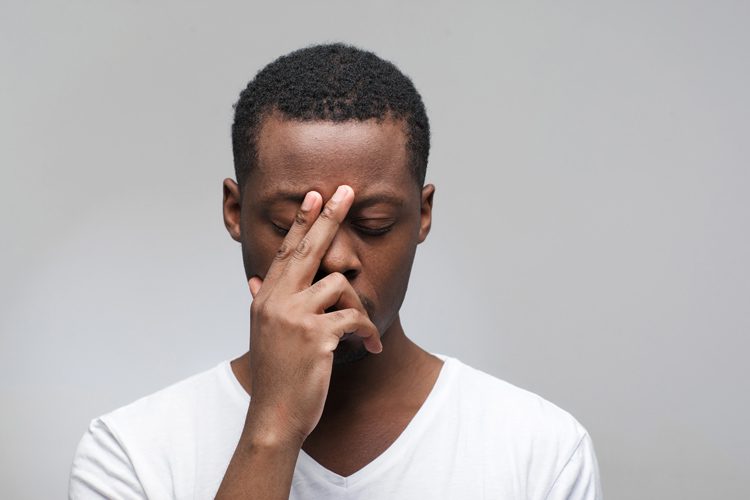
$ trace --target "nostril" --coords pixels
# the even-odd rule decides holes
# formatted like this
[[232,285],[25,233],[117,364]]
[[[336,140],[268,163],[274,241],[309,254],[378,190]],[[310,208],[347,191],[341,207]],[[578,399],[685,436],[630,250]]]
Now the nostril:
[[359,273],[359,271],[357,270],[352,269],[344,272],[342,274],[350,281],[354,280]]
[[[350,270],[339,271],[348,281],[352,281],[359,275],[359,270],[355,269],[348,269]],[[313,284],[319,281],[335,271],[330,271],[326,269],[319,269],[315,276],[313,280]]]

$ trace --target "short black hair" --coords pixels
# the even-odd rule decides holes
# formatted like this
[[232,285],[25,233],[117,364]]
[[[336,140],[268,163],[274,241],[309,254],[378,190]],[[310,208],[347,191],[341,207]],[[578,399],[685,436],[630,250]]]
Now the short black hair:
[[264,116],[277,110],[287,117],[300,120],[326,120],[336,122],[352,120],[383,119],[389,117],[405,120],[410,169],[419,187],[424,185],[430,142],[429,123],[421,97],[410,79],[393,64],[368,51],[340,43],[308,46],[280,57],[260,70],[241,93],[235,108],[232,138],[235,172],[241,188],[257,160],[256,139]]

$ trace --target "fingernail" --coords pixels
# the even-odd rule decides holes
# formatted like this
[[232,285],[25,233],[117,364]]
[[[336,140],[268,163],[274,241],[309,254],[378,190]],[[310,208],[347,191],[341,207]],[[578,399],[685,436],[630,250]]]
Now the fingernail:
[[305,196],[302,203],[301,208],[302,211],[308,211],[312,208],[314,201],[314,199],[313,192],[308,192]]
[[334,194],[331,199],[331,201],[335,202],[339,202],[343,200],[346,194],[348,187],[343,185],[339,186]]

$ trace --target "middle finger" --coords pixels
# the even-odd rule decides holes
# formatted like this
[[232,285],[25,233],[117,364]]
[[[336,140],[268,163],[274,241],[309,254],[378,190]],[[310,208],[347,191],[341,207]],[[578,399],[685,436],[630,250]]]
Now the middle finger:
[[323,258],[348,212],[354,200],[354,193],[351,187],[342,184],[337,190],[321,211],[319,216],[305,236],[301,239],[292,254],[285,269],[286,279],[295,288],[295,292],[300,291],[310,286]]
[[272,287],[280,279],[287,264],[299,243],[308,231],[317,217],[322,203],[322,197],[317,191],[311,191],[306,193],[304,200],[298,209],[295,216],[294,221],[276,253],[275,257],[268,270],[264,279],[264,284],[271,285],[266,288]]

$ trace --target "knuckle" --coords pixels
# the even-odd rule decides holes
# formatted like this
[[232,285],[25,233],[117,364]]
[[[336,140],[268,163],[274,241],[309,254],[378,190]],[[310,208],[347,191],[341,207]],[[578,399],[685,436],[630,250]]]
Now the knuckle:
[[323,292],[324,288],[325,288],[325,284],[323,280],[321,280],[314,283],[309,287],[307,289],[308,292],[314,295]]
[[350,317],[349,321],[353,324],[357,325],[358,329],[366,328],[367,321],[363,314],[359,311],[355,309],[350,309]]
[[309,286],[305,291],[305,292],[310,294],[315,295],[323,291],[323,286],[321,283],[321,281],[317,281]]
[[285,240],[280,246],[277,251],[275,256],[276,260],[286,260],[289,256],[292,250],[289,244]]
[[308,256],[311,250],[311,246],[309,238],[306,235],[299,243],[296,247],[293,253],[293,257],[297,259],[303,259]]
[[306,225],[307,221],[307,216],[302,210],[298,210],[295,216],[294,220],[294,224],[303,226]]
[[309,338],[313,336],[315,332],[316,328],[316,323],[313,318],[309,317],[304,317],[300,322],[300,326],[302,330],[304,336]]
[[326,337],[326,341],[321,344],[321,350],[320,354],[323,359],[328,359],[333,357],[333,352],[337,347],[339,342],[339,338],[335,335],[331,335]]
[[347,320],[348,316],[343,310],[337,310],[330,313],[332,321],[337,322],[342,322]]
[[310,286],[309,289],[313,294],[325,293],[332,288],[332,284],[326,279],[321,279],[317,281]]
[[326,204],[323,208],[319,216],[319,218],[320,218],[327,221],[335,221],[335,217],[334,216],[335,214],[334,209],[330,204]]

